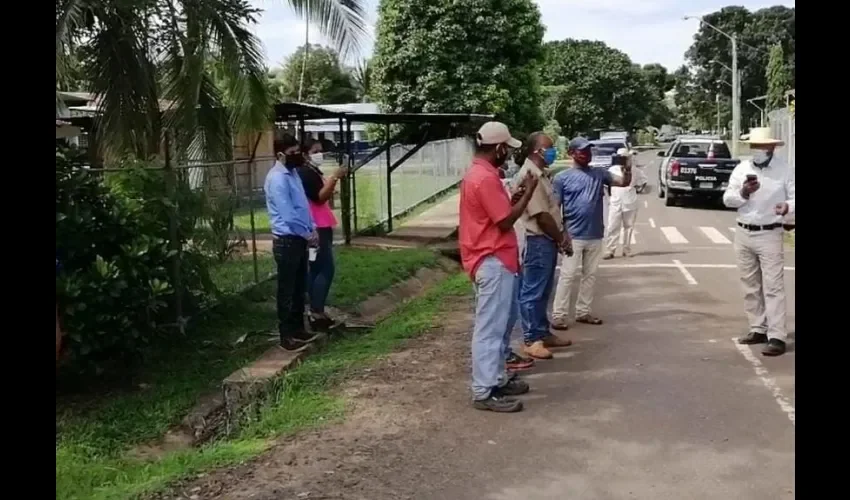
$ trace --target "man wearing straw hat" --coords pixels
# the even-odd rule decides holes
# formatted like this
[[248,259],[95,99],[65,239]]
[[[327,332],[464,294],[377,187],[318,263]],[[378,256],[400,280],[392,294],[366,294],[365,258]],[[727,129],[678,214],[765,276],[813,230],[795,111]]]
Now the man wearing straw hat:
[[752,128],[748,142],[752,151],[752,159],[743,161],[736,166],[731,175],[723,199],[725,205],[737,209],[737,229],[735,239],[735,252],[744,292],[745,308],[749,323],[749,333],[738,340],[742,344],[766,344],[762,351],[764,356],[778,356],[786,352],[786,297],[784,280],[783,218],[795,214],[795,172],[778,155],[774,155],[775,148],[784,145],[782,141],[772,138],[770,128]]

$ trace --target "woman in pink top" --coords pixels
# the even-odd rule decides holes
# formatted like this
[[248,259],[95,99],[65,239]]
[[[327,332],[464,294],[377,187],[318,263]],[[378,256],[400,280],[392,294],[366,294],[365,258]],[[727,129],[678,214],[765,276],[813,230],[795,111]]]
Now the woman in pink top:
[[305,157],[305,165],[298,168],[313,220],[316,226],[320,242],[314,259],[309,262],[307,289],[310,299],[310,310],[309,319],[311,327],[315,330],[325,330],[333,324],[333,320],[325,313],[325,306],[335,271],[332,247],[333,243],[333,231],[337,221],[329,203],[333,196],[337,182],[347,174],[347,168],[339,167],[331,176],[325,177],[320,169],[324,159],[321,141],[309,140],[301,147]]

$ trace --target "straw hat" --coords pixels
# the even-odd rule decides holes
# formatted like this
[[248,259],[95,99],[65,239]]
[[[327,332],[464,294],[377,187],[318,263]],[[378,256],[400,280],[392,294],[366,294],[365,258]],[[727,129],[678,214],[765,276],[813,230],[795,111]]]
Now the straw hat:
[[771,131],[769,127],[759,127],[750,129],[749,139],[742,141],[749,144],[782,146],[785,143],[781,140],[772,138]]

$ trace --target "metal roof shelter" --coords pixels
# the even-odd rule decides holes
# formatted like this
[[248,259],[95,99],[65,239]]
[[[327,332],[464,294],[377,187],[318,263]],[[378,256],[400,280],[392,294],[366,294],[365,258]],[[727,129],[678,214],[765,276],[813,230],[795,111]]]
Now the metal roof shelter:
[[[399,167],[439,133],[453,132],[461,135],[465,127],[477,126],[493,119],[493,115],[449,113],[367,113],[348,111],[301,103],[279,103],[274,105],[276,123],[297,121],[300,136],[304,137],[304,121],[314,119],[337,119],[341,140],[338,163],[341,167],[345,158],[348,164],[349,174],[341,183],[341,200],[342,224],[345,243],[350,244],[352,233],[352,207],[355,214],[357,209],[356,194],[352,187],[358,169],[380,155],[388,151],[393,143],[400,143],[407,138],[416,138],[416,145],[393,163],[389,154],[386,155],[387,183],[387,231],[392,232],[392,172]],[[355,163],[352,153],[351,126],[354,122],[377,124],[386,126],[386,140],[382,145],[370,152],[368,156]],[[390,138],[390,125],[406,125],[405,129]]]

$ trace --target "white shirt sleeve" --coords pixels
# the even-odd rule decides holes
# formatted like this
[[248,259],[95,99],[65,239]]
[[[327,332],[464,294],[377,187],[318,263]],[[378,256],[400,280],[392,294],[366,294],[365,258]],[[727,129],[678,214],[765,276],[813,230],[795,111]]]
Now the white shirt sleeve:
[[725,206],[732,208],[738,208],[744,205],[748,201],[741,195],[741,191],[745,177],[742,167],[743,163],[739,163],[734,169],[730,176],[728,185],[723,195],[723,201]]
[[785,183],[786,198],[786,202],[788,206],[788,215],[795,215],[795,169],[789,168]]

